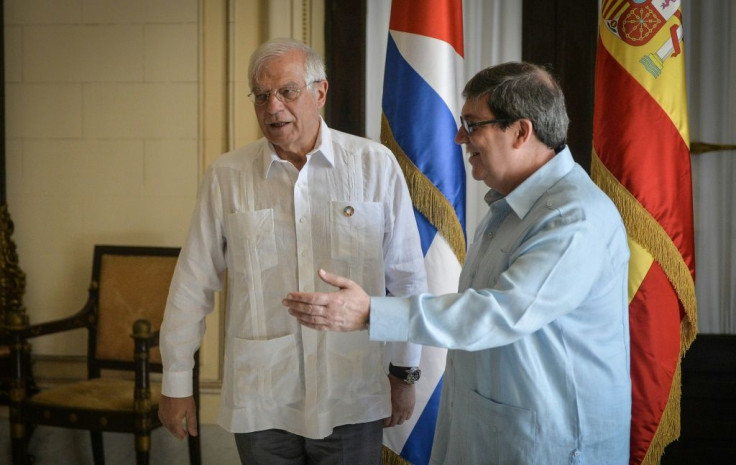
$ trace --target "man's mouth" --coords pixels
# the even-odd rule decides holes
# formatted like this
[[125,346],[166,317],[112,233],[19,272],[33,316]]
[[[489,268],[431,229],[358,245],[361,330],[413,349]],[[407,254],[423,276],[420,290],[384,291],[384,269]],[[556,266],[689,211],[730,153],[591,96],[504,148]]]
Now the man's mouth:
[[271,127],[277,129],[281,128],[290,123],[288,122],[275,122],[267,124]]

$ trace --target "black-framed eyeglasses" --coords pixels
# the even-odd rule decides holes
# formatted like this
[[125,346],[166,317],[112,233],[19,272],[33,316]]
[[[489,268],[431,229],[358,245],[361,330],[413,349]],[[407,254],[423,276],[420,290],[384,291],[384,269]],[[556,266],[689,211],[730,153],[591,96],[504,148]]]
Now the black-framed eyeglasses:
[[463,117],[460,117],[460,122],[461,126],[468,134],[472,134],[475,128],[486,125],[495,124],[503,124],[508,123],[508,119],[495,119],[477,122],[470,122],[466,121]]
[[267,104],[270,100],[271,95],[274,94],[278,100],[284,103],[291,102],[295,100],[299,97],[302,90],[317,81],[313,81],[300,87],[296,86],[286,86],[273,91],[253,91],[248,94],[249,99],[257,106],[261,106]]

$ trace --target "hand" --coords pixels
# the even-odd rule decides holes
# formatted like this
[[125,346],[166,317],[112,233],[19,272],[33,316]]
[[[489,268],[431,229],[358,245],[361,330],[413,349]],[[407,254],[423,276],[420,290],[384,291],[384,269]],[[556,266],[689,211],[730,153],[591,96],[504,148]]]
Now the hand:
[[340,289],[330,293],[318,293],[290,292],[281,303],[289,309],[289,313],[296,318],[303,325],[316,330],[350,331],[366,329],[370,311],[370,296],[359,286],[354,282],[344,277],[332,274],[319,269],[319,276],[326,283]]
[[158,415],[162,425],[176,437],[180,439],[184,439],[189,435],[194,436],[198,436],[198,427],[196,415],[196,406],[193,396],[181,398],[173,398],[162,395],[159,406]]
[[392,413],[391,417],[385,418],[383,422],[384,427],[390,427],[403,424],[407,420],[411,418],[415,406],[416,396],[415,386],[406,383],[402,380],[392,375],[388,375],[391,386],[391,393]]

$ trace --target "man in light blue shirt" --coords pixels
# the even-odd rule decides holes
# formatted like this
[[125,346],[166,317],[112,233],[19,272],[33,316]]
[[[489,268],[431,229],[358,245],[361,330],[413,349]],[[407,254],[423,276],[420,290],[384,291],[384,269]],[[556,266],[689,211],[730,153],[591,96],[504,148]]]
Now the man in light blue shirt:
[[473,176],[491,188],[484,198],[491,208],[478,227],[460,278],[460,293],[440,296],[420,295],[409,299],[371,298],[350,280],[320,270],[321,279],[341,289],[333,293],[289,293],[284,303],[302,324],[315,329],[352,330],[369,326],[371,339],[407,341],[450,348],[431,462],[436,465],[485,464],[628,464],[631,399],[627,281],[629,253],[625,230],[615,206],[574,160],[565,144],[568,122],[562,91],[547,71],[527,63],[506,63],[480,71],[465,87],[461,123],[455,142],[466,145]]

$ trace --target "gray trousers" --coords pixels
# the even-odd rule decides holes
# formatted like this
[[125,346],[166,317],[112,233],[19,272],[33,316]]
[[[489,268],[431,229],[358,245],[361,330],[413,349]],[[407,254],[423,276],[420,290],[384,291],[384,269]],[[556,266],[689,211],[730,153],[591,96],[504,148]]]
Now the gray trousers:
[[323,439],[309,439],[281,430],[274,429],[249,433],[235,433],[235,439],[242,465],[381,465],[383,420],[373,422],[335,427],[331,435]]

